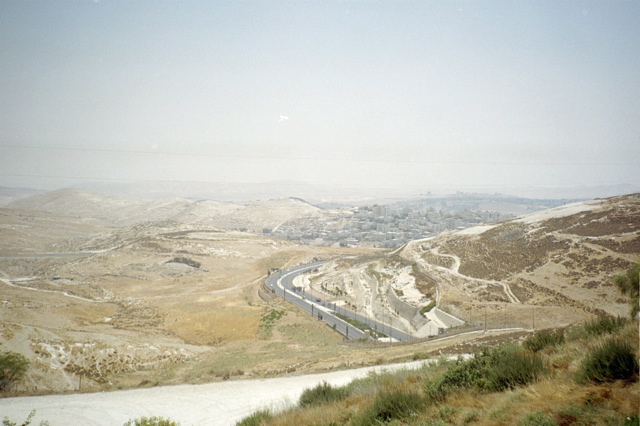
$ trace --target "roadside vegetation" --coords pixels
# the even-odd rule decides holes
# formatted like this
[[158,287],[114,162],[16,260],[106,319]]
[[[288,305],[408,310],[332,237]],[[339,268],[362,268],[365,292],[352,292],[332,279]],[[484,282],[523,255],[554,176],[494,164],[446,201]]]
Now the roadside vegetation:
[[286,313],[284,310],[272,309],[267,309],[263,314],[260,319],[260,333],[262,338],[266,338],[271,337],[272,330],[277,321],[281,319]]
[[610,334],[618,332],[622,328],[629,322],[627,318],[621,317],[599,317],[594,319],[590,320],[585,323],[583,328],[586,333],[596,336],[606,334]]
[[556,346],[563,343],[565,339],[563,330],[558,330],[552,331],[546,330],[542,330],[537,332],[532,336],[526,339],[523,343],[524,347],[532,352],[538,352],[549,346]]
[[30,364],[26,357],[18,353],[10,351],[0,353],[0,392],[3,392],[7,390],[12,386],[22,380]]
[[635,319],[640,313],[640,262],[636,262],[632,267],[625,271],[618,274],[613,281],[614,284],[622,294],[628,296],[630,308],[629,312],[630,318]]
[[[32,410],[29,414],[25,420],[20,423],[13,421],[7,417],[4,417],[2,424],[4,426],[28,426],[32,424],[34,416],[36,415],[36,411]],[[49,423],[46,421],[41,421],[38,426],[49,426]]]
[[491,425],[495,424],[540,425],[594,424],[611,425],[637,425],[640,400],[638,381],[638,335],[636,322],[620,318],[602,317],[571,328],[539,331],[518,344],[510,344],[484,348],[469,357],[440,361],[435,365],[389,373],[377,373],[339,387],[324,383],[304,391],[296,406],[279,413],[261,411],[242,420],[238,425],[299,425],[303,424],[346,425],[398,424],[419,425]]
[[384,338],[388,336],[382,332],[375,329],[371,329],[371,326],[368,324],[366,324],[342,314],[336,313],[335,316],[346,322],[351,325],[363,331],[369,330],[371,337],[377,339]]
[[143,417],[127,421],[123,426],[180,426],[180,423],[174,421],[168,418],[155,416],[151,417]]

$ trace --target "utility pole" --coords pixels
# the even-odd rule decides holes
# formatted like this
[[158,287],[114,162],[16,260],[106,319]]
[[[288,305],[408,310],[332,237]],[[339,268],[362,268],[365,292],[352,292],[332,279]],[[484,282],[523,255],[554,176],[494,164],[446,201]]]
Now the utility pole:
[[484,332],[488,331],[487,330],[487,308],[485,304],[484,311]]
[[503,328],[507,328],[507,307],[505,304],[504,321]]
[[535,306],[532,306],[532,330],[535,330]]

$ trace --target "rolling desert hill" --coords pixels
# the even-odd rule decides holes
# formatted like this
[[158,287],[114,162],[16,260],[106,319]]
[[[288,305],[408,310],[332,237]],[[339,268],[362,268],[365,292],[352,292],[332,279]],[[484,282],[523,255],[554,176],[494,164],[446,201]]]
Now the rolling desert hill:
[[[269,268],[304,262],[322,256],[336,256],[335,251],[310,249],[259,235],[264,227],[273,227],[299,214],[315,214],[321,210],[299,200],[288,199],[238,204],[173,199],[148,202],[131,201],[75,190],[64,190],[23,199],[0,211],[0,349],[21,352],[32,362],[22,392],[56,392],[78,389],[94,390],[156,382],[169,383],[197,382],[215,380],[230,374],[275,374],[286,369],[292,360],[279,354],[290,346],[268,340],[264,316],[273,310],[284,313],[290,307],[270,308],[258,296],[258,289]],[[320,350],[333,365],[344,361],[331,360],[326,341],[336,342],[339,338],[309,318],[302,318],[303,326],[319,336]],[[295,315],[279,322],[300,324]],[[303,352],[300,342],[295,338],[295,352]],[[291,332],[277,334],[292,341]],[[257,233],[243,232],[226,227],[253,230]]]
[[[144,382],[180,383],[185,381],[212,380],[225,374],[223,368],[213,364],[229,362],[228,357],[219,355],[220,349],[245,352],[247,345],[256,350],[273,342],[261,339],[261,317],[269,311],[256,294],[268,268],[282,266],[292,261],[303,262],[317,254],[291,244],[248,233],[174,222],[152,222],[101,232],[81,245],[87,252],[58,257],[49,254],[20,257],[0,255],[0,349],[17,351],[28,357],[32,364],[24,385],[29,392],[61,391],[81,388],[87,390],[109,389],[112,383],[129,386]],[[274,355],[276,361],[267,365],[255,363],[253,368],[263,371],[281,368],[291,361]],[[194,372],[203,369],[202,364],[207,365],[206,373]],[[319,327],[308,318],[311,327]]]
[[88,218],[61,216],[46,212],[11,208],[0,208],[0,254],[17,254],[61,252],[77,251],[82,241],[102,232],[107,232],[112,228],[97,220]]
[[140,223],[168,221],[215,226],[227,229],[245,229],[260,233],[263,228],[272,228],[286,221],[300,217],[310,217],[322,215],[322,210],[298,199],[290,198],[240,203],[222,203],[209,200],[194,201],[180,198],[171,198],[149,201],[139,201],[98,194],[78,189],[62,189],[32,196],[9,203],[7,209],[44,212],[57,216],[88,220],[92,219],[106,226],[128,226]]

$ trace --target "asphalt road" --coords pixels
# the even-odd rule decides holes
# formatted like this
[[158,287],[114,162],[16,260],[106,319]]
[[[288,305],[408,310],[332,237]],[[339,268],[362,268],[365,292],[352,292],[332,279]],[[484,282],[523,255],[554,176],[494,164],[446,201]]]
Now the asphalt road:
[[362,330],[350,324],[336,315],[340,315],[350,318],[367,325],[370,330],[379,332],[397,341],[413,340],[412,336],[394,328],[390,325],[356,313],[314,295],[305,294],[304,290],[295,287],[292,282],[296,276],[311,270],[321,267],[325,262],[319,262],[311,264],[304,265],[274,273],[268,276],[266,280],[266,287],[274,290],[276,294],[322,321],[347,338],[352,339],[364,338],[365,334]]

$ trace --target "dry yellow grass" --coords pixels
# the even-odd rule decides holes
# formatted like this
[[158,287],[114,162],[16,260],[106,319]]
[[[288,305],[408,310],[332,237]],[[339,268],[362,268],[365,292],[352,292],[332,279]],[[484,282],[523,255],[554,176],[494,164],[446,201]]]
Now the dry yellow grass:
[[175,318],[174,323],[167,326],[167,330],[188,343],[193,344],[216,346],[229,342],[254,338],[257,336],[262,308],[247,306],[225,306],[212,309],[211,305],[192,305],[192,310],[173,310],[169,312],[170,316]]

